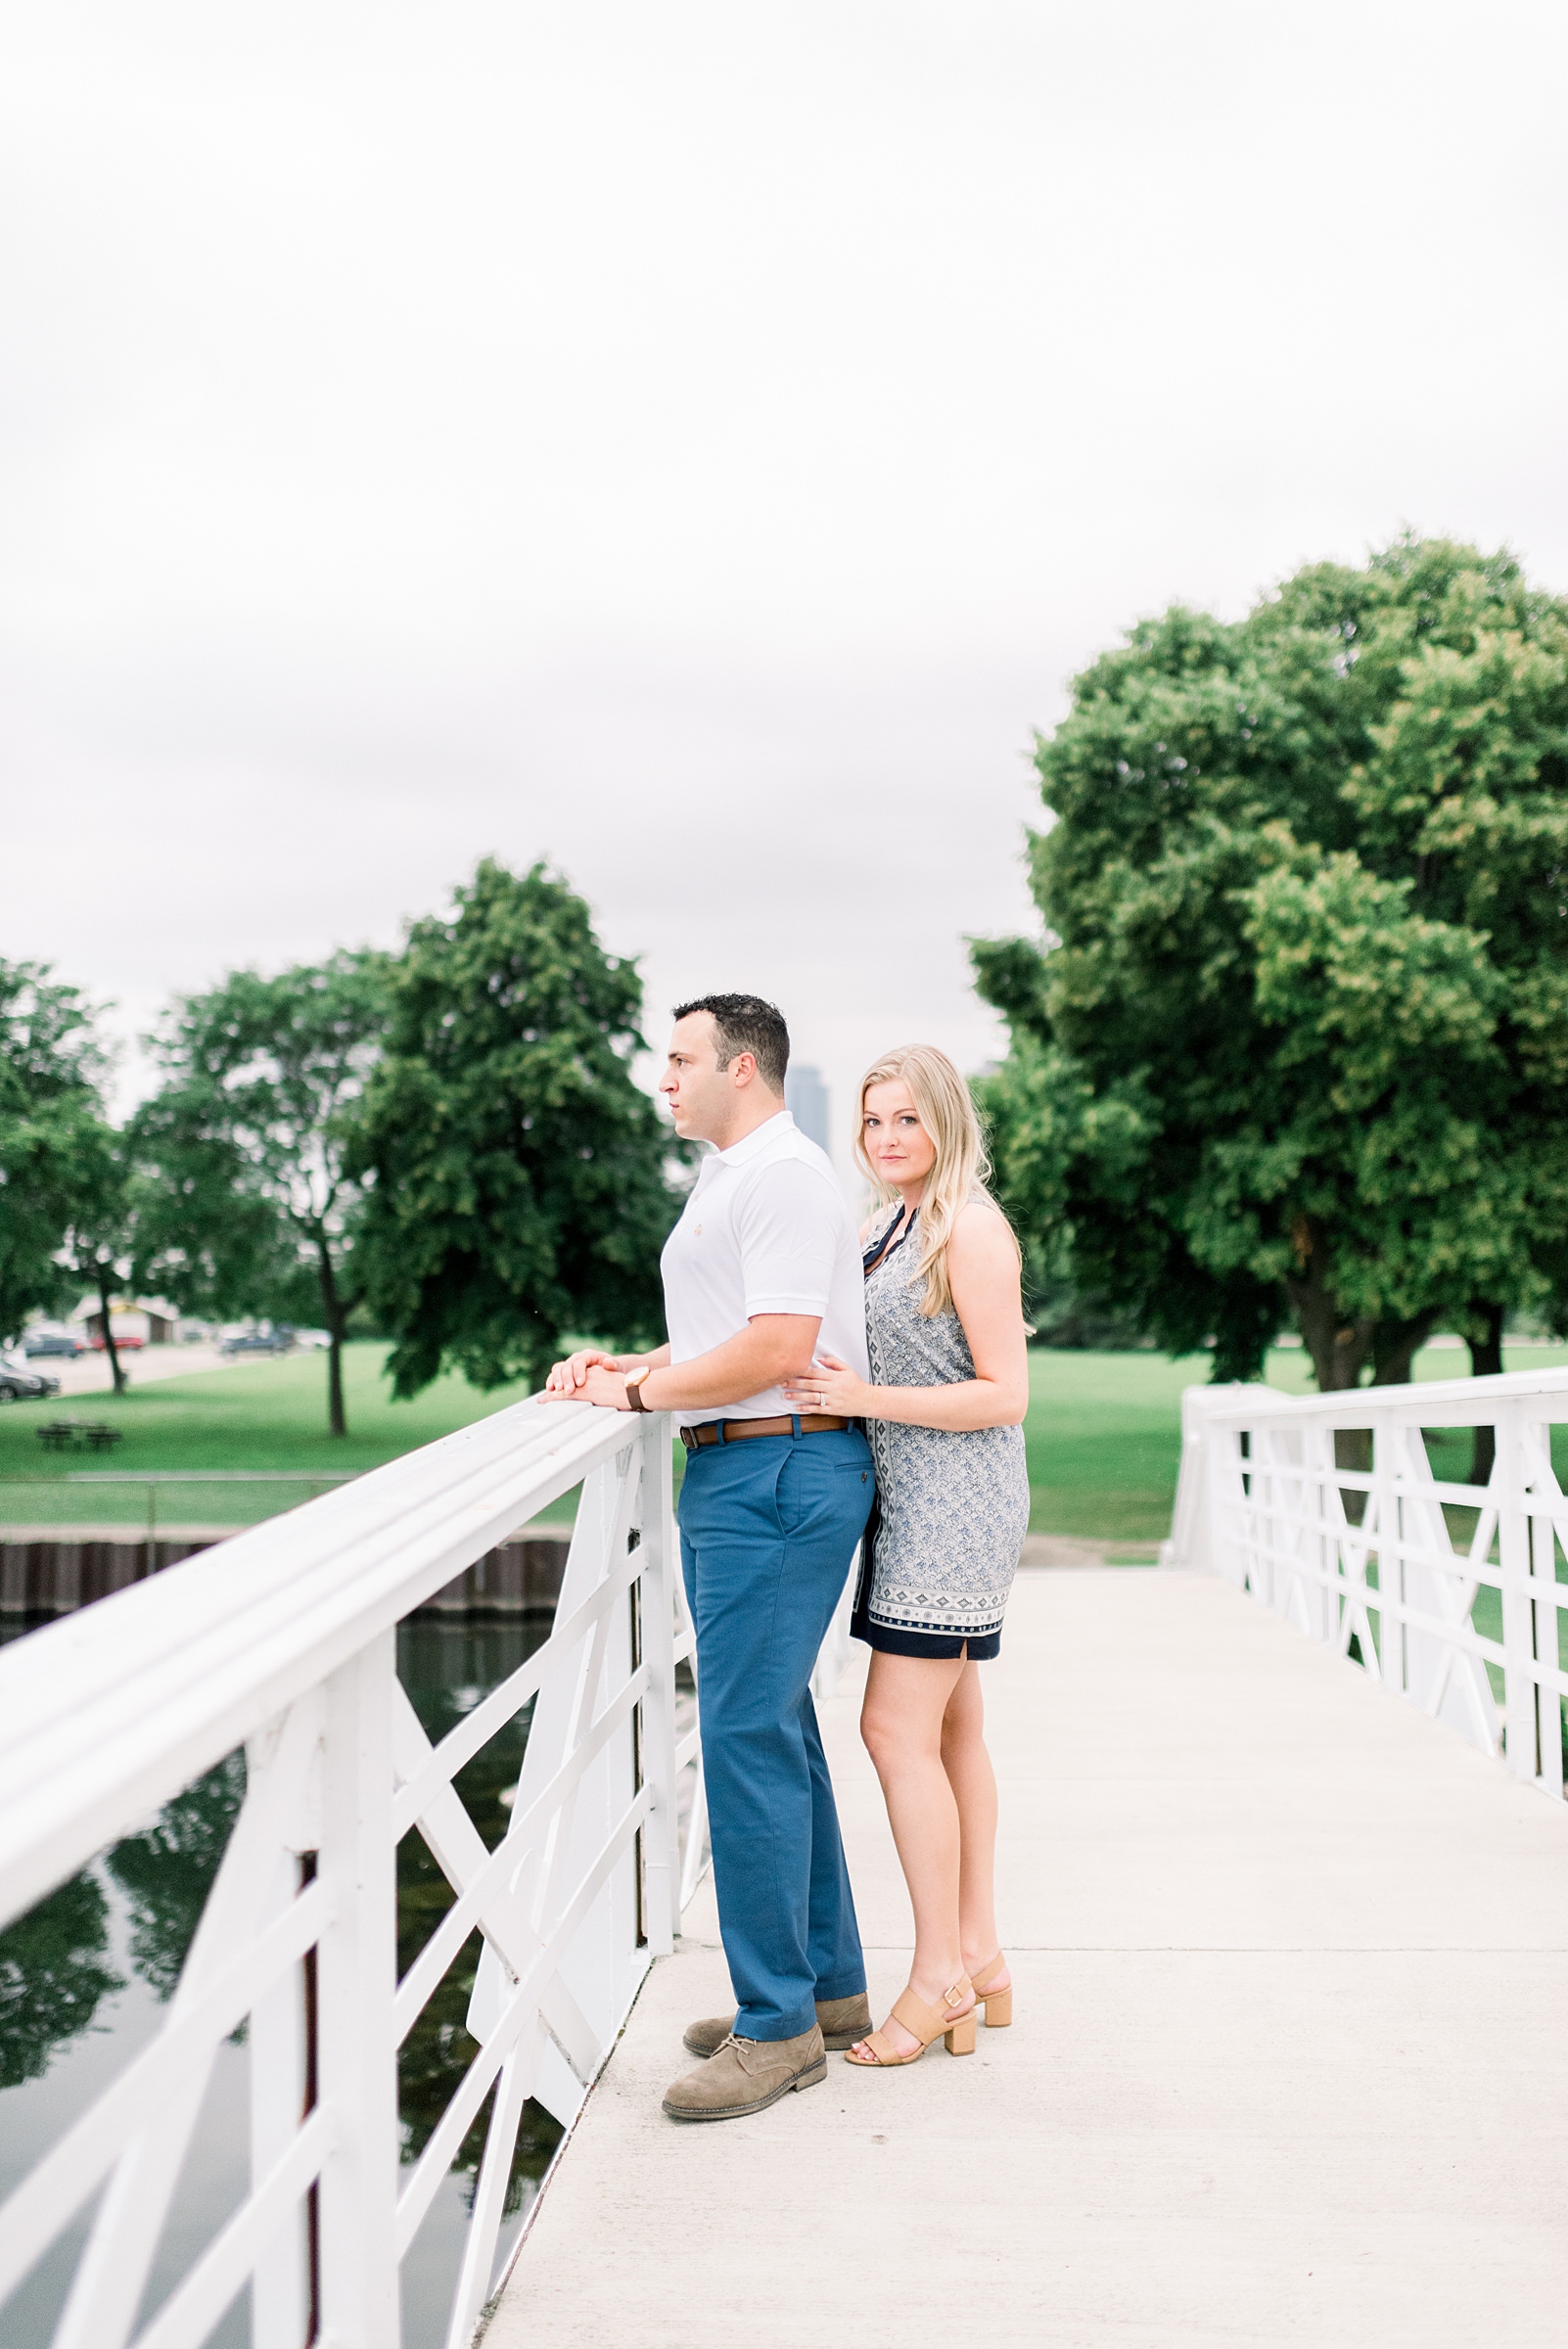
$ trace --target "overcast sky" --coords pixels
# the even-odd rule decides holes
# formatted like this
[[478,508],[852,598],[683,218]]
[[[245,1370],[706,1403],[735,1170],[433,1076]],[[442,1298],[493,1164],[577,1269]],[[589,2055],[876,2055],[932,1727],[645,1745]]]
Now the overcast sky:
[[607,946],[642,956],[654,1038],[680,993],[723,986],[770,991],[833,1085],[839,1136],[856,1069],[881,1046],[918,1035],[979,1065],[1000,1040],[968,990],[963,935],[1032,925],[1021,866],[1032,731],[1059,715],[1065,679],[1138,616],[1180,598],[1233,613],[1304,560],[1360,557],[1405,524],[1513,546],[1542,584],[1568,590],[1568,314],[1564,282],[1568,13],[1558,0],[1362,0],[1354,8],[1204,0],[915,0],[240,4],[51,4],[8,13],[0,112],[0,652],[5,736],[0,954],[43,956],[144,1027],[170,991],[374,939],[439,905],[481,853],[553,860],[591,900]]

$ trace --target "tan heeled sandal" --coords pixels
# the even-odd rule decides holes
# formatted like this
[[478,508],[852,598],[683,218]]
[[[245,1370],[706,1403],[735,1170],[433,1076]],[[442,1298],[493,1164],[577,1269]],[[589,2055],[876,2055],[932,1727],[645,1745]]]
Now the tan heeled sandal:
[[964,2006],[965,2000],[974,1996],[967,1974],[944,1993],[944,2013],[930,2008],[907,1987],[893,2005],[891,2017],[920,2043],[912,2054],[899,2053],[882,2030],[874,2030],[859,2044],[872,2051],[862,2056],[853,2048],[846,2051],[846,2060],[864,2068],[891,2068],[915,2062],[940,2036],[950,2055],[974,2053],[976,2042],[976,2009],[972,2004],[953,2020],[951,2009]]
[[978,2006],[984,2005],[987,2029],[1006,2027],[1012,2023],[1012,1985],[987,1991],[986,1978],[1006,1969],[1003,1954],[999,1952],[977,1970],[971,1978]]

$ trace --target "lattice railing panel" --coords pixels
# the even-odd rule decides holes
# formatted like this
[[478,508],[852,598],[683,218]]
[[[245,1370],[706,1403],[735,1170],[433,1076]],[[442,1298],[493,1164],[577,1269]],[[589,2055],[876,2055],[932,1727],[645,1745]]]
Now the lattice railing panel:
[[[519,2121],[531,2096],[569,2122],[613,2043],[651,1958],[667,1952],[704,1859],[699,1749],[689,1695],[677,1723],[677,1669],[692,1662],[670,1513],[669,1425],[572,1405],[523,1405],[19,1643],[0,1658],[0,1922],[14,1916],[245,1739],[246,1797],[159,2031],[46,2153],[0,2210],[0,2302],[84,2212],[89,2220],[55,2336],[56,2349],[196,2349],[248,2288],[254,2349],[301,2349],[309,2341],[388,2349],[399,2339],[398,2270],[471,2128],[488,2111],[446,2342],[464,2349],[491,2288]],[[396,1676],[396,1623],[476,1557],[578,1481],[582,1488],[553,1628],[546,1642],[435,1744]],[[149,2318],[142,2307],[219,2050],[243,2028],[250,2064],[250,2168],[246,2192]],[[397,2051],[476,1932],[484,1948],[467,2016],[476,2050],[414,2162],[400,2164]],[[532,1708],[506,1829],[491,1850],[458,1790],[458,1773]],[[395,1852],[410,1832],[424,1839],[452,1899],[398,1980]]]
[[[1358,1660],[1374,1677],[1552,1794],[1562,1796],[1566,1673],[1562,1661],[1568,1603],[1568,1504],[1553,1462],[1552,1430],[1568,1426],[1568,1373],[1525,1374],[1298,1399],[1260,1387],[1190,1389],[1183,1400],[1183,1459],[1175,1523],[1164,1562],[1220,1572],[1312,1636]],[[1427,1435],[1481,1427],[1494,1431],[1493,1470],[1485,1487],[1437,1475]]]

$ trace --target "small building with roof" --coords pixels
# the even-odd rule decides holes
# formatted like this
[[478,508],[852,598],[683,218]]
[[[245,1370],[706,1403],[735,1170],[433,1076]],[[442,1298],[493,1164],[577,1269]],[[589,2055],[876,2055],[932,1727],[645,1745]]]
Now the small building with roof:
[[[153,1345],[177,1343],[180,1335],[179,1310],[165,1299],[111,1297],[110,1325],[115,1340]],[[70,1316],[70,1323],[91,1339],[102,1339],[104,1316],[97,1297],[84,1298]]]

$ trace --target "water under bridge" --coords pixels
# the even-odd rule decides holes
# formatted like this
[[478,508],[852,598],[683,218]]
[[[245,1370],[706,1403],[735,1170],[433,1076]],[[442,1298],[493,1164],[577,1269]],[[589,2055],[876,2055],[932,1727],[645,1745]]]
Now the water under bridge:
[[[160,2025],[40,2153],[0,2212],[0,2292],[36,2311],[60,2349],[188,2349],[217,2339],[394,2349],[399,2279],[441,2211],[456,2149],[478,2143],[437,2323],[421,2301],[420,2343],[693,2349],[786,2343],[1366,2344],[1556,2343],[1568,2309],[1568,1819],[1561,1800],[1568,1523],[1551,1439],[1568,1421],[1568,1377],[1527,1374],[1320,1399],[1212,1389],[1188,1396],[1181,1493],[1165,1571],[1026,1571],[986,1690],[1003,1806],[998,1868],[1018,2019],[966,2058],[867,2075],[830,2057],[828,2081],[746,2122],[680,2128],[659,2112],[688,2019],[723,2008],[727,1988],[704,1853],[689,1648],[670,1544],[669,1435],[576,1406],[518,1406],[14,1644],[0,1660],[0,1901],[12,1918],[244,1742],[245,1801]],[[433,1741],[397,1676],[395,1627],[457,1571],[580,1481],[583,1492],[551,1636]],[[878,2007],[905,1978],[908,1913],[876,1786],[853,1733],[858,1666],[835,1634],[818,1683]],[[169,2268],[198,2119],[222,2062],[243,2085],[248,2158],[239,2188]],[[415,2150],[399,2115],[397,2051],[462,1977],[451,2098]],[[524,1720],[528,1737],[503,1834],[487,1841],[464,1803],[465,1770]],[[415,1837],[444,1878],[431,1929],[399,1953],[393,1854]],[[526,2109],[567,2125],[542,2194],[518,2202],[514,2143]],[[1489,1487],[1444,1481],[1426,1430],[1494,1426]]]

